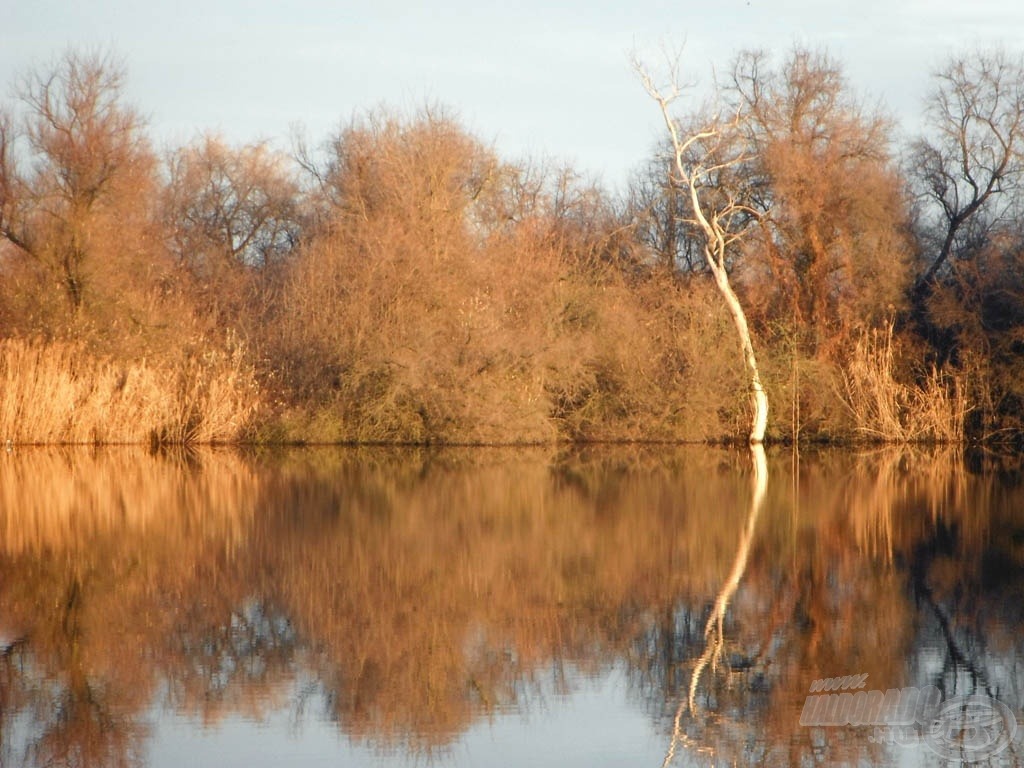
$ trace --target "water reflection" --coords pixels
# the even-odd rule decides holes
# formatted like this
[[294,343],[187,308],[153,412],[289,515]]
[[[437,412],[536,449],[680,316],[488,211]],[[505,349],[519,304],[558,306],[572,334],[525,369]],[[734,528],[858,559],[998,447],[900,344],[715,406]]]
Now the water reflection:
[[[0,458],[0,765],[136,765],[157,759],[147,750],[172,715],[215,730],[231,717],[271,722],[279,712],[325,720],[349,739],[387,748],[394,757],[427,752],[439,761],[477,725],[519,715],[541,696],[573,694],[581,679],[612,680],[650,724],[672,764],[896,761],[907,756],[865,728],[806,728],[798,722],[809,684],[817,678],[867,673],[869,688],[937,685],[946,697],[974,693],[997,697],[1021,716],[1024,609],[1024,496],[1017,459],[907,450],[766,457],[771,483],[758,491],[758,461],[743,451],[616,447],[558,452],[546,449],[417,451],[318,449],[265,454],[212,453],[149,455],[132,450],[23,450]],[[550,764],[567,762],[552,747]]]

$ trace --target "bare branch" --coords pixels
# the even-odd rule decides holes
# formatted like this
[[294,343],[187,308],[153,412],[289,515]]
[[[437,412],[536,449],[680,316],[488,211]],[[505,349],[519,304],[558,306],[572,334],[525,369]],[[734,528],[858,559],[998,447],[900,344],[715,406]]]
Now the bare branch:
[[767,423],[768,403],[762,385],[745,312],[730,283],[726,260],[730,247],[742,237],[743,213],[752,207],[738,200],[726,179],[727,174],[750,159],[742,144],[743,112],[737,108],[731,119],[723,121],[717,113],[697,124],[696,128],[685,134],[670,109],[683,92],[678,75],[678,57],[669,61],[670,80],[666,87],[658,86],[649,71],[638,61],[633,62],[639,78],[650,97],[658,104],[672,147],[674,169],[678,182],[688,194],[693,221],[702,234],[704,257],[736,326],[742,353],[749,374],[753,407],[753,423],[749,438],[751,443],[761,443]]
[[929,110],[934,138],[921,138],[915,145],[911,171],[918,181],[921,197],[940,213],[936,227],[942,229],[939,249],[918,281],[918,288],[923,289],[933,283],[942,268],[954,257],[959,230],[971,219],[989,207],[996,196],[1016,192],[1024,175],[1024,63],[1002,52],[980,53],[955,59],[936,75],[936,85]]

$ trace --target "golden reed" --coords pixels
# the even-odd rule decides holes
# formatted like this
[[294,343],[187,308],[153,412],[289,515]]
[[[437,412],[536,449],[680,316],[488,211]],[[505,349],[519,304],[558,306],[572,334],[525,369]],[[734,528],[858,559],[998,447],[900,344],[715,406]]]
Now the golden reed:
[[0,441],[10,444],[191,443],[227,442],[239,439],[257,405],[258,393],[252,373],[243,360],[241,350],[205,353],[178,363],[138,361],[124,362],[95,356],[78,344],[7,339],[0,342]]

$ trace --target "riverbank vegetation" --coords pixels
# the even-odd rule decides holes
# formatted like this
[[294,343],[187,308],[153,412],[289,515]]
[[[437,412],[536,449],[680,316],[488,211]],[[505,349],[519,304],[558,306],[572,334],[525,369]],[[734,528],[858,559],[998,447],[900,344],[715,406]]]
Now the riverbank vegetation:
[[[726,134],[730,163],[694,177],[699,197],[680,174],[709,153],[707,141],[657,147],[623,193],[613,194],[570,167],[504,158],[442,109],[367,112],[318,144],[297,140],[289,153],[262,142],[234,146],[212,133],[162,153],[153,146],[139,113],[124,99],[124,69],[111,57],[71,52],[15,83],[16,98],[0,110],[0,437],[16,443],[244,441],[462,443],[537,443],[596,440],[714,441],[741,438],[749,432],[751,405],[734,324],[709,272],[694,199],[729,212],[727,247],[716,257],[745,312],[759,364],[759,381],[772,404],[768,440],[1020,440],[1024,430],[1024,189],[1024,68],[1016,55],[981,50],[954,57],[935,77],[921,136],[908,137],[847,82],[838,63],[824,53],[798,48],[779,60],[743,51],[715,88],[719,114],[733,115]],[[700,106],[673,117],[690,138],[714,116]]]

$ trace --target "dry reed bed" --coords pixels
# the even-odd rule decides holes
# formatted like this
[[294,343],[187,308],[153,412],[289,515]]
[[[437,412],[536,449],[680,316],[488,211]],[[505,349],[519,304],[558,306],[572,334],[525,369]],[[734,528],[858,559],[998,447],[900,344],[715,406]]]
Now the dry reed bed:
[[895,338],[891,322],[885,329],[868,331],[858,340],[843,374],[843,394],[858,433],[870,440],[897,443],[919,442],[962,443],[965,436],[965,421],[971,409],[963,374],[942,373],[934,367],[916,381],[910,377],[898,375],[897,367],[900,359],[899,343]]
[[241,349],[192,356],[179,363],[138,361],[120,362],[90,354],[83,346],[71,343],[9,339],[0,341],[0,441],[16,444],[190,443],[228,442],[239,439],[256,408],[258,395],[252,371],[246,364]]

